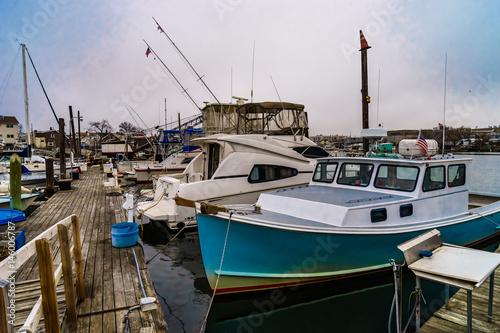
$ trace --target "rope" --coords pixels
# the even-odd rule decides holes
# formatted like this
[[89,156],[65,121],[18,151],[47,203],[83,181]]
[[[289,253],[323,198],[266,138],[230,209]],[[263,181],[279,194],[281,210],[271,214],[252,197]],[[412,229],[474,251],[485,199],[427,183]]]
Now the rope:
[[203,330],[207,322],[208,316],[215,297],[219,282],[222,269],[222,266],[226,248],[229,230],[230,225],[232,216],[232,211],[229,215],[228,223],[225,238],[222,254],[221,259],[219,270],[216,281],[215,286],[213,290],[213,294],[209,304],[207,312],[202,325],[199,332],[203,332]]
[[500,224],[499,224],[487,217],[481,214],[481,213],[469,211],[469,213],[476,214],[484,218],[490,222],[496,225],[498,227],[495,229],[500,229]]
[[8,84],[12,75],[14,67],[18,57],[19,53],[21,49],[21,46],[19,46],[18,50],[9,69],[7,74],[0,87],[0,91],[3,90],[2,96],[0,98],[0,105],[1,105],[5,94],[7,89]]
[[146,265],[148,264],[165,248],[179,235],[181,234],[186,227],[188,227],[191,222],[193,222],[193,220],[190,221],[184,225],[184,227],[180,230],[164,245],[152,258],[147,261],[146,260]]
[[161,196],[156,203],[150,206],[144,210],[140,213],[141,215],[141,232],[143,229],[143,216],[146,211],[156,206],[162,199],[165,195],[166,194],[166,190],[165,188]]

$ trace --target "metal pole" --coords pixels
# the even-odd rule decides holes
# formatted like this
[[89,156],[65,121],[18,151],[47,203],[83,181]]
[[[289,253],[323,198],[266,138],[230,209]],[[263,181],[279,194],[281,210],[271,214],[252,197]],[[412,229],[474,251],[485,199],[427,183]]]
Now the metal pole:
[[470,333],[472,333],[472,290],[467,290],[467,331]]
[[445,286],[445,301],[446,309],[450,309],[451,308],[450,301],[450,287],[447,283]]
[[492,317],[493,303],[494,285],[494,272],[490,275],[490,279],[489,283],[490,283],[489,290],[489,294],[488,313],[488,322],[492,322]]
[[27,81],[26,68],[26,64],[25,51],[26,47],[25,44],[21,44],[22,48],[23,66],[24,89],[25,93],[25,102],[26,122],[27,129],[26,130],[27,134],[28,152],[30,160],[31,160],[31,154],[29,153],[31,148],[30,124],[29,119],[29,111],[28,94]]
[[416,289],[415,287],[416,293],[416,318],[416,324],[415,322],[416,327],[416,331],[417,333],[420,329],[421,318],[420,317],[420,304],[421,290],[420,279],[417,275],[416,278]]
[[77,113],[78,117],[78,143],[77,156],[80,157],[81,157],[81,136],[80,123],[81,119],[80,112],[78,109]]
[[[362,83],[362,87],[361,91],[362,95],[362,129],[369,129],[369,106],[370,98],[368,94],[368,78],[367,51],[370,47],[367,42],[361,30],[360,29],[361,53],[361,63]],[[367,138],[363,138],[363,153],[366,154],[369,149],[369,142]]]

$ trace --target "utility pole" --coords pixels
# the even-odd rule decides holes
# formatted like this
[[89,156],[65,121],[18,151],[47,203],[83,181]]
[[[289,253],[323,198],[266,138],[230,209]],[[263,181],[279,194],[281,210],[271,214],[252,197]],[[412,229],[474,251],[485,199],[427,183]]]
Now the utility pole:
[[78,109],[77,113],[78,119],[78,153],[78,157],[81,157],[81,136],[80,123],[83,119],[84,118],[80,116],[80,112]]
[[[367,51],[370,47],[367,42],[361,30],[360,31],[360,35],[361,49],[359,50],[361,53],[361,63],[362,83],[362,87],[361,91],[362,97],[362,129],[369,129],[369,108],[370,98],[368,94],[368,89],[367,56]],[[363,137],[363,151],[365,155],[369,151],[369,143],[368,138]]]

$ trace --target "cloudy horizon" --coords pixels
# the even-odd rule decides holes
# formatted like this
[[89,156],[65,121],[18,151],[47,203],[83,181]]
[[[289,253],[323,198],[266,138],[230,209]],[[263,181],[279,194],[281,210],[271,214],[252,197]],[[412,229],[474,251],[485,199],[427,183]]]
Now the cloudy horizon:
[[[445,85],[445,56],[447,60],[446,83],[446,124],[450,126],[485,127],[499,124],[500,67],[494,56],[499,48],[498,41],[500,4],[490,1],[467,2],[463,1],[325,1],[242,0],[144,1],[105,1],[41,0],[37,2],[24,0],[1,2],[0,45],[3,51],[0,55],[0,114],[14,116],[25,125],[23,77],[19,43],[26,44],[57,114],[69,123],[68,105],[72,106],[74,115],[79,109],[84,119],[82,130],[87,129],[89,121],[109,120],[115,130],[123,120],[144,128],[165,123],[164,100],[167,99],[167,121],[199,114],[197,109],[167,74],[153,54],[146,56],[147,41],[201,108],[204,102],[215,102],[188,68],[167,39],[157,28],[154,17],[200,74],[221,102],[231,102],[231,95],[250,99],[253,78],[253,102],[280,100],[303,104],[308,114],[311,135],[324,134],[359,135],[361,127],[361,87],[359,30],[363,30],[370,47],[368,57],[370,108],[370,128],[382,124],[387,130],[431,128],[444,121]],[[28,59],[27,63],[30,121],[38,131],[58,126]],[[133,108],[144,122],[136,123],[128,109]]]

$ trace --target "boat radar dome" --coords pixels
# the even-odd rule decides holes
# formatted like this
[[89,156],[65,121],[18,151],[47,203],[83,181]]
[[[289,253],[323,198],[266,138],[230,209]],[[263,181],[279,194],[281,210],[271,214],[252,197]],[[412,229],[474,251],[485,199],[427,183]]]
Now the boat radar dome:
[[[418,140],[414,139],[404,139],[399,142],[398,149],[398,153],[404,157],[426,157],[427,155],[425,151],[421,147],[416,144]],[[438,144],[436,140],[430,139],[426,139],[428,147],[428,152],[429,156],[434,156],[438,151]]]

